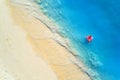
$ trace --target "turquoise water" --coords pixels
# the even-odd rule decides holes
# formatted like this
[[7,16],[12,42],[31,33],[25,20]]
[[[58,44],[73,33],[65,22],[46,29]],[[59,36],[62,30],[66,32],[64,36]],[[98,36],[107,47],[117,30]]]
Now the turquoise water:
[[[94,80],[100,79],[103,80],[120,80],[120,37],[119,38],[120,30],[120,1],[118,0],[48,0],[41,0],[41,2],[36,2],[40,5],[42,5],[44,13],[51,18],[60,25],[62,35],[63,33],[65,38],[66,37],[70,39],[72,43],[72,45],[78,52],[78,53],[87,66],[89,66],[93,71],[98,73],[100,75],[98,76],[93,76]],[[88,44],[85,39],[86,36],[90,34],[93,35],[93,39],[92,43]],[[99,78],[95,78],[98,77],[100,77]]]

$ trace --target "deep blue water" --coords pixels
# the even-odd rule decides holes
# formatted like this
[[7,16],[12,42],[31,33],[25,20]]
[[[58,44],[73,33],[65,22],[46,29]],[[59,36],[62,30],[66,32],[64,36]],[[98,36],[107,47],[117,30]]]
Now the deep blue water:
[[[99,75],[98,77],[102,79],[100,80],[120,80],[120,35],[120,0],[48,0],[40,0],[43,2],[39,2],[37,3],[43,6],[43,9],[46,14],[47,15],[60,25],[61,29],[61,35],[63,32],[64,37],[68,37],[71,41],[72,42],[72,46],[78,51],[78,53],[86,64],[87,65],[94,71],[98,73]],[[86,43],[85,37],[90,34],[93,35],[93,40],[91,44]],[[97,80],[97,77],[96,79],[93,80]]]

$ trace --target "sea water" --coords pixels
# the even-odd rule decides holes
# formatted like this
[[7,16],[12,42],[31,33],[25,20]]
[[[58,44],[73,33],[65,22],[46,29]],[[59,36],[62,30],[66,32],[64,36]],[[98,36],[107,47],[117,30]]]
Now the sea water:
[[[61,29],[61,31],[60,31],[63,36],[69,38],[71,42],[73,48],[75,48],[85,64],[90,67],[93,71],[99,74],[99,76],[93,76],[93,80],[101,79],[102,80],[120,80],[120,35],[119,37],[120,31],[120,0],[39,0],[35,1],[41,6],[42,6],[43,12],[57,23],[58,23]],[[93,40],[91,43],[87,43],[86,41],[86,37],[87,35],[91,35],[93,36]]]

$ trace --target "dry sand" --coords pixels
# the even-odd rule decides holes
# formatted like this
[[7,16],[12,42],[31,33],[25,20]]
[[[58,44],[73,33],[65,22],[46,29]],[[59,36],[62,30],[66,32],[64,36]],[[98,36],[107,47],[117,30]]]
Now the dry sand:
[[[31,7],[30,5],[26,5],[22,4],[24,1],[23,2],[19,4],[17,2],[17,4],[11,1],[7,1],[7,5],[9,5],[10,6],[6,6],[3,1],[5,0],[1,0],[0,5],[0,12],[3,12],[1,13],[0,14],[0,33],[2,34],[0,37],[0,69],[3,65],[3,67],[14,79],[15,80],[60,80],[90,80],[89,76],[81,69],[85,69],[85,67],[80,61],[79,66],[78,66],[76,58],[63,46],[62,46],[57,42],[61,41],[61,43],[65,43],[64,42],[60,36],[55,33],[52,32],[42,20],[39,20],[34,17],[37,15],[33,15],[34,13],[31,14],[31,10],[29,10],[33,8],[27,8],[24,6]],[[47,17],[41,13],[40,12],[40,17],[45,18]],[[57,39],[57,40],[55,39],[56,37]],[[10,10],[10,14],[9,12]],[[57,75],[57,79],[56,77]]]
[[57,80],[57,78],[56,76],[48,64],[42,59],[36,55],[35,51],[34,51],[29,43],[26,38],[27,37],[26,32],[19,27],[19,25],[16,25],[13,21],[11,16],[10,15],[8,8],[8,6],[6,6],[5,0],[0,0],[0,80]]

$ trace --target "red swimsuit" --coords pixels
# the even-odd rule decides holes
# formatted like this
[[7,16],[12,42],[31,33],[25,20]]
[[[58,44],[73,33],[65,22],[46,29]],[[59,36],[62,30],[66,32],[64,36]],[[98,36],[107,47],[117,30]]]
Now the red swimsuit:
[[92,40],[92,36],[90,35],[88,36],[86,37],[88,38],[86,38],[88,42],[91,42]]

